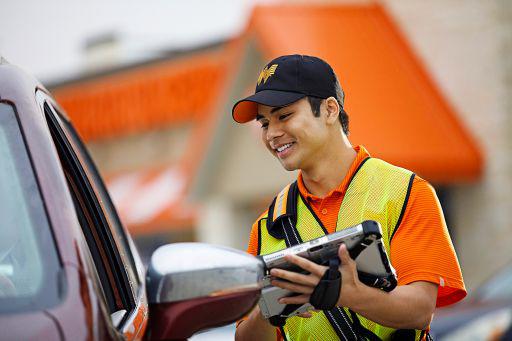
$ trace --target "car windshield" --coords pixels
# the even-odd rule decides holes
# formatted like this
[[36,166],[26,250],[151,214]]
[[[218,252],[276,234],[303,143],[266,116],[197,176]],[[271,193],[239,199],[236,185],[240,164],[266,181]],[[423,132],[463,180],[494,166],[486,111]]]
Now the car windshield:
[[55,301],[58,295],[56,291],[57,283],[58,259],[39,190],[31,165],[19,126],[12,106],[0,102],[0,312],[41,309],[50,305]]

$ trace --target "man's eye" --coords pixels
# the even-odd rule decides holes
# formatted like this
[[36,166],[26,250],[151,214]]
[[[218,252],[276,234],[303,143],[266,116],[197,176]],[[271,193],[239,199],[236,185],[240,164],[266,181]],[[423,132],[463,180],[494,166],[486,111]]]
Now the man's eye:
[[261,128],[264,129],[268,128],[268,122],[262,122],[261,124]]
[[279,120],[283,120],[287,118],[291,115],[293,114],[291,113],[286,113],[288,114],[284,114],[279,116]]

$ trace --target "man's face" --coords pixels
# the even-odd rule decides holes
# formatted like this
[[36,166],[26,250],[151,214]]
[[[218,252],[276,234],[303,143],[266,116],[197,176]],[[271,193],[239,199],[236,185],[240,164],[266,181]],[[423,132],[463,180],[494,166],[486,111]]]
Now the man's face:
[[[256,118],[261,125],[261,136],[263,142],[271,153],[276,156],[286,170],[293,170],[300,169],[306,171],[314,166],[326,145],[328,138],[328,132],[323,113],[318,117],[314,116],[307,99],[304,98],[285,107],[279,108],[262,105],[258,105],[258,114]],[[325,110],[322,105],[321,111]]]

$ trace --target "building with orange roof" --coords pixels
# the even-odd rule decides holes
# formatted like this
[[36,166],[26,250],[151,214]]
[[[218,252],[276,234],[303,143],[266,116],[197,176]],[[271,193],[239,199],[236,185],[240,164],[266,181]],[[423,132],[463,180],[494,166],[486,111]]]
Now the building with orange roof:
[[[296,53],[316,55],[328,61],[335,68],[346,94],[346,109],[350,117],[350,138],[353,144],[363,143],[373,155],[414,171],[434,184],[440,195],[469,287],[506,262],[508,238],[501,238],[494,249],[500,260],[491,267],[484,267],[494,256],[473,254],[478,241],[485,240],[488,248],[492,245],[487,235],[499,236],[507,213],[499,199],[504,193],[497,183],[505,183],[501,171],[491,171],[501,162],[491,149],[506,150],[504,146],[489,145],[484,138],[491,128],[481,130],[473,109],[491,101],[483,97],[460,100],[474,83],[458,79],[451,82],[442,77],[455,69],[442,63],[456,55],[454,42],[462,42],[461,48],[468,48],[483,37],[475,31],[471,39],[462,40],[461,32],[475,24],[489,24],[487,17],[474,14],[471,22],[456,15],[472,11],[455,5],[425,4],[412,0],[417,6],[384,1],[379,4],[365,1],[358,3],[291,3],[259,6],[255,8],[244,32],[233,40],[173,57],[156,60],[91,77],[69,81],[53,87],[53,92],[82,134],[107,181],[123,221],[144,245],[163,243],[173,240],[198,240],[245,248],[252,223],[277,192],[297,174],[284,172],[259,142],[259,127],[255,124],[235,125],[229,112],[234,101],[253,91],[256,76],[267,61],[278,55]],[[469,70],[471,61],[484,63],[499,57],[487,53],[456,61],[463,70]],[[417,22],[427,23],[440,13],[440,6],[446,15],[428,29],[421,30]],[[481,229],[484,221],[495,227],[490,231]],[[496,132],[494,139],[505,137],[505,132]],[[484,14],[492,5],[480,4]],[[440,41],[444,44],[442,50],[435,50]],[[489,115],[500,115],[498,108]]]

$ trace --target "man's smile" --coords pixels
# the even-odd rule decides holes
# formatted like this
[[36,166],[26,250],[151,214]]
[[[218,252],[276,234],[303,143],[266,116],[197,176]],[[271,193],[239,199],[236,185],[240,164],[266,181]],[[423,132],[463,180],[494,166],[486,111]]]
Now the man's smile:
[[291,147],[296,143],[294,142],[290,142],[288,143],[276,146],[274,149],[274,150],[279,158],[281,158],[281,159],[289,155],[290,152],[291,154]]

